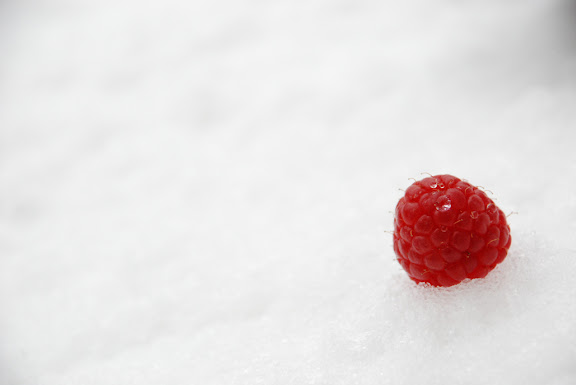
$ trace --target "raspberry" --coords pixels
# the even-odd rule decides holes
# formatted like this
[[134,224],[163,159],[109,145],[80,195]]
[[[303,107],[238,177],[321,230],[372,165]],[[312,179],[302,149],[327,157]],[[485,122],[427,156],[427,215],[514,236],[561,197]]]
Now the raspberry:
[[465,279],[483,278],[500,263],[504,260],[511,244],[510,229],[504,214],[482,190],[451,175],[437,175],[413,183],[407,190],[396,206],[394,225],[394,248],[398,261],[414,282],[426,282],[436,286],[451,286],[459,283]]

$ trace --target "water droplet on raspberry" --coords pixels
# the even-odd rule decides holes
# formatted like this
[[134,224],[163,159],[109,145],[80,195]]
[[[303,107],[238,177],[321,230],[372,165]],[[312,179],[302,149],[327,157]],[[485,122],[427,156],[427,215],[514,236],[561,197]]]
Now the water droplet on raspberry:
[[479,214],[477,213],[479,212],[473,211],[470,213],[470,217],[473,219],[474,219],[478,218]]
[[448,228],[445,226],[441,226],[440,229],[441,232],[446,232]]
[[443,196],[439,197],[435,205],[437,211],[444,212],[450,210],[450,209],[452,205],[450,198],[446,196]]

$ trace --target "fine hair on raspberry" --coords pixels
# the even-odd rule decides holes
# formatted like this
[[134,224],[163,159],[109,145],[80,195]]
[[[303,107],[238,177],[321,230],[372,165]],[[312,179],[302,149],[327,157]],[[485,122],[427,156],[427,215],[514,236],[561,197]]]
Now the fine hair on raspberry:
[[435,286],[453,286],[467,279],[483,278],[500,263],[505,259],[511,244],[510,228],[505,215],[487,195],[483,190],[451,175],[435,175],[415,182],[407,188],[404,195],[399,201],[395,209],[393,244],[399,262],[411,279],[418,283],[425,282]]

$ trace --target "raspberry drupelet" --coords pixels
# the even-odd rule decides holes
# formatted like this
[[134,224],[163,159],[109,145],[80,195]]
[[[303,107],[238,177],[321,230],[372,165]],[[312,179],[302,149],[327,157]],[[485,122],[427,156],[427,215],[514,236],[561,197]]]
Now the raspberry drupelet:
[[511,244],[510,229],[504,214],[481,189],[450,175],[439,175],[418,180],[408,188],[396,207],[394,223],[394,248],[398,261],[414,282],[426,282],[436,286],[451,286],[459,283],[465,279],[483,278],[500,263],[504,260]]

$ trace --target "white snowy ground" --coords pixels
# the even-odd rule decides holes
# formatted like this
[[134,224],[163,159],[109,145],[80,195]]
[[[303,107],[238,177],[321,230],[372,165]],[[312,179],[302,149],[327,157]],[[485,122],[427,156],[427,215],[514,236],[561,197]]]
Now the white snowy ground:
[[[566,0],[471,0],[467,1],[287,0],[140,1],[4,0],[0,6],[0,385],[237,384],[576,384],[576,3]],[[509,218],[514,239],[508,259],[483,281],[473,281],[445,290],[413,285],[395,260],[391,243],[392,210],[403,189],[423,172],[450,173],[492,190],[504,212],[518,211]]]

